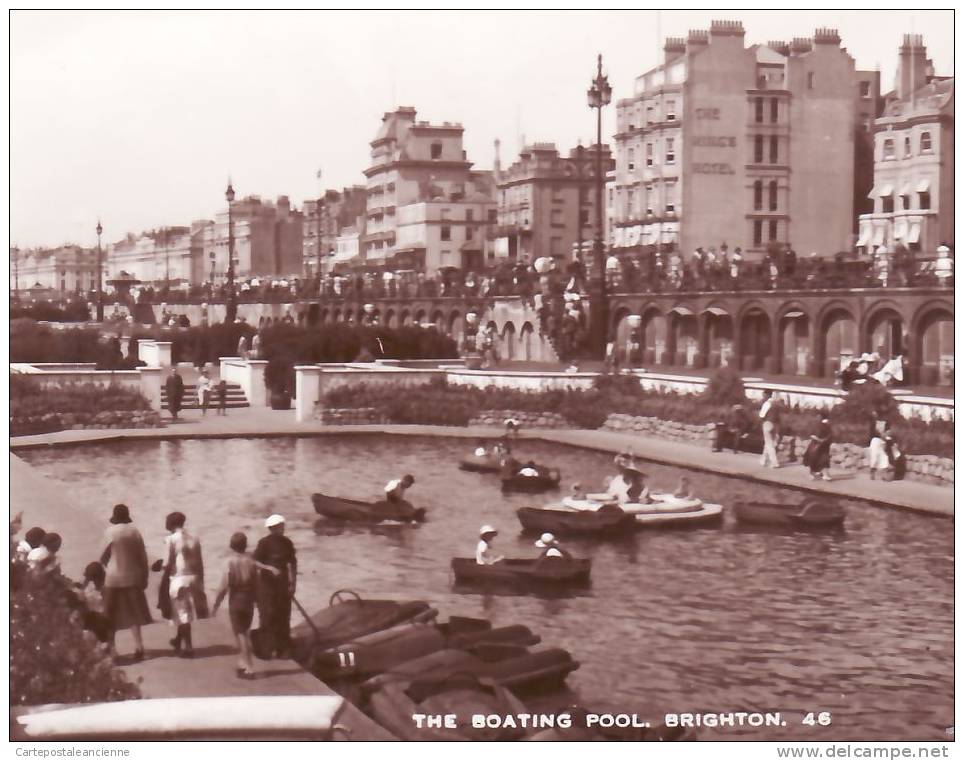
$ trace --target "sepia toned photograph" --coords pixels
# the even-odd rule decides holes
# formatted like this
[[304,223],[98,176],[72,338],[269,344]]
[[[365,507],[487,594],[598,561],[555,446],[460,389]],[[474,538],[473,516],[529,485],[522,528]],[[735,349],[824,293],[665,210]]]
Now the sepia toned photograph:
[[[665,10],[590,11],[9,10],[9,742],[19,756],[221,753],[199,741],[590,741],[648,743],[632,750],[658,758],[948,758],[955,741],[954,644],[954,10]],[[280,751],[317,759],[316,745]]]

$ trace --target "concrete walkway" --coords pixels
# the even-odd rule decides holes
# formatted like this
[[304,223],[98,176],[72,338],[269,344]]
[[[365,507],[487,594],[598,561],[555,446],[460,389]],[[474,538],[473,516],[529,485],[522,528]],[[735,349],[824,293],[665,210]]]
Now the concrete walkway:
[[[532,430],[522,431],[522,437],[614,452],[632,449],[637,456],[646,460],[743,478],[762,483],[788,487],[826,496],[857,499],[880,505],[948,516],[954,515],[952,488],[908,480],[892,482],[871,481],[866,474],[840,473],[831,482],[811,481],[806,469],[799,465],[775,469],[762,468],[756,456],[749,454],[715,453],[702,446],[625,433],[596,430]],[[267,408],[228,410],[227,416],[217,416],[210,412],[203,418],[198,411],[189,411],[177,421],[156,429],[115,429],[66,431],[13,438],[10,442],[11,449],[144,439],[310,436],[361,433],[479,438],[503,434],[499,428],[402,425],[331,426],[315,421],[298,423],[293,411],[274,411]]]

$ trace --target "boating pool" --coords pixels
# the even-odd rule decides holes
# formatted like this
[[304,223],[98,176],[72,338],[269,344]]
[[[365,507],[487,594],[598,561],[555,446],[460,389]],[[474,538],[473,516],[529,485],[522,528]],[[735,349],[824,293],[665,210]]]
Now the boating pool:
[[[450,558],[473,555],[479,526],[489,522],[501,530],[497,546],[509,556],[534,556],[533,538],[521,536],[514,509],[555,499],[555,494],[502,496],[497,476],[460,472],[456,462],[475,442],[453,439],[359,435],[305,438],[145,441],[23,451],[21,457],[65,488],[98,521],[119,501],[128,504],[154,558],[161,553],[164,515],[180,509],[203,543],[209,593],[213,593],[232,531],[246,530],[252,547],[268,514],[282,512],[299,554],[298,598],[307,609],[325,606],[332,591],[349,587],[364,596],[428,600],[444,617],[455,614],[492,618],[496,625],[525,624],[542,637],[543,646],[565,646],[583,666],[569,677],[570,688],[589,706],[652,717],[667,712],[781,711],[786,727],[701,730],[706,739],[947,740],[953,717],[953,522],[849,501],[846,532],[817,534],[740,528],[729,515],[722,528],[640,532],[617,540],[569,539],[565,544],[575,555],[593,558],[592,587],[571,596],[544,597],[457,593],[452,587]],[[340,529],[318,519],[309,500],[312,492],[374,500],[388,479],[410,472],[417,476],[411,502],[429,510],[429,522],[417,528]],[[798,500],[802,495],[774,487],[650,463],[646,467],[655,488],[673,489],[680,475],[689,475],[699,496],[729,506],[735,499]],[[542,442],[520,441],[517,456],[559,466],[566,487],[577,480],[592,490],[612,468],[612,455]],[[801,724],[805,713],[832,712],[830,726]],[[156,599],[156,573],[148,599]]]

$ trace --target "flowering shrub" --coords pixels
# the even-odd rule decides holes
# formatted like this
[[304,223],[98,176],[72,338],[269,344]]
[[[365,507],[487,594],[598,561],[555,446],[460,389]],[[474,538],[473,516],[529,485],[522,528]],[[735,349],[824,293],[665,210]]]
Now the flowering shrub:
[[106,650],[91,633],[83,630],[80,614],[70,589],[70,582],[58,573],[38,575],[24,572],[15,562],[11,569],[10,624],[10,651],[9,692],[11,705],[35,705],[57,703],[86,703],[135,699],[141,696],[138,687],[127,680],[123,672],[115,668]]

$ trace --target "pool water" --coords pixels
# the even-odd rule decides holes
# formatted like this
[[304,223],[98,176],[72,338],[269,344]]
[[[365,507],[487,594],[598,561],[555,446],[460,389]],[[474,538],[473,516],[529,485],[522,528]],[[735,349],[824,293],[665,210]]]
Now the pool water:
[[[294,438],[151,441],[26,451],[22,457],[102,515],[116,502],[127,503],[154,559],[161,554],[165,514],[181,509],[204,548],[209,595],[217,584],[231,532],[246,530],[251,547],[263,533],[263,518],[280,511],[299,554],[298,600],[308,609],[323,607],[334,590],[349,588],[365,596],[426,600],[446,615],[486,616],[497,625],[525,624],[542,637],[543,646],[566,647],[583,666],[569,677],[569,686],[585,704],[651,717],[671,712],[780,711],[786,727],[704,730],[700,736],[714,739],[945,740],[953,721],[953,526],[952,521],[849,502],[846,530],[828,534],[739,528],[729,515],[721,528],[642,531],[616,540],[570,539],[563,543],[575,555],[593,558],[592,586],[568,596],[504,595],[454,589],[449,565],[452,556],[472,556],[481,524],[490,523],[500,529],[496,547],[511,557],[537,556],[532,537],[520,535],[515,508],[546,503],[557,496],[502,495],[497,477],[459,471],[456,463],[475,443],[456,439],[359,435]],[[410,501],[429,510],[429,521],[418,528],[338,528],[317,518],[309,499],[312,492],[363,499],[377,499],[385,482],[408,472],[417,477]],[[797,501],[803,496],[790,490],[648,463],[651,485],[668,490],[687,474],[703,499],[729,506],[736,500]],[[612,469],[612,455],[543,442],[523,441],[516,455],[560,468],[565,485],[578,481],[592,491]],[[830,726],[803,725],[806,713],[831,712]]]

